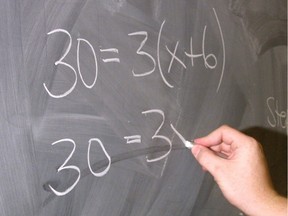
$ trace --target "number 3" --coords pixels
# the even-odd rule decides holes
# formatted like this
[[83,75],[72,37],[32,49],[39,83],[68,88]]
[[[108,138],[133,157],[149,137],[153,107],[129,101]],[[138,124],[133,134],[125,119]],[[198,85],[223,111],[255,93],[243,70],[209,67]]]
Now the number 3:
[[147,162],[155,162],[163,159],[169,155],[172,149],[172,144],[171,140],[167,137],[162,135],[159,135],[159,131],[160,131],[163,125],[165,120],[165,116],[163,111],[158,109],[153,109],[151,110],[143,111],[142,114],[146,114],[145,115],[149,113],[157,113],[161,115],[162,117],[162,122],[159,127],[156,131],[154,135],[153,134],[152,139],[160,139],[165,141],[169,144],[170,148],[169,148],[168,152],[161,156],[157,158],[152,159],[148,159],[147,157]]
[[72,156],[75,150],[76,146],[75,142],[71,139],[62,139],[57,141],[51,144],[54,145],[55,145],[61,142],[71,142],[73,144],[73,148],[70,154],[63,164],[60,167],[57,171],[58,172],[63,171],[61,170],[71,169],[76,170],[78,172],[78,176],[75,182],[68,188],[65,191],[61,192],[60,192],[56,190],[50,185],[49,186],[52,191],[58,196],[63,196],[69,193],[77,184],[79,182],[81,173],[79,168],[78,167],[73,165],[65,166]]
[[72,41],[71,34],[70,36],[69,32],[63,29],[56,29],[54,30],[49,32],[48,35],[59,32],[65,33],[69,38],[69,43],[67,48],[65,52],[61,58],[57,61],[55,63],[56,67],[58,65],[62,65],[67,67],[71,69],[74,73],[75,75],[75,79],[74,83],[71,88],[62,94],[58,95],[55,95],[50,92],[45,83],[43,83],[43,85],[45,89],[50,96],[54,98],[62,98],[70,94],[74,89],[77,83],[77,74],[75,69],[69,64],[63,61],[65,57],[66,57],[70,50],[71,49]]

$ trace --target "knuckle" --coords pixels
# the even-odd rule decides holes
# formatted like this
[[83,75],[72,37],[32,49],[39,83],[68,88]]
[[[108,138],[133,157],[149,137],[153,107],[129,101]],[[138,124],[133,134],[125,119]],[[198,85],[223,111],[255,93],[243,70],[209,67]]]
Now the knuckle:
[[248,147],[251,151],[262,152],[263,152],[263,148],[261,144],[255,139],[253,137],[249,137],[249,143]]
[[258,141],[252,137],[247,138],[249,139],[249,145],[254,148],[258,148],[260,145]]
[[222,125],[222,128],[228,128],[230,127],[226,124]]
[[230,129],[231,128],[227,125],[225,124],[221,126],[220,129],[225,131]]

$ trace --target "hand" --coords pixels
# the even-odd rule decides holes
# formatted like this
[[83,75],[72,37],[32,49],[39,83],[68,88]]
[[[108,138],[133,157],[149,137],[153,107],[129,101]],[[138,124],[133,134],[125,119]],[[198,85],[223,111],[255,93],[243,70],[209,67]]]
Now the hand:
[[[253,216],[263,216],[280,215],[286,216],[287,212],[287,200],[278,195],[273,188],[264,154],[261,146],[255,139],[227,126],[222,126],[211,133],[208,136],[193,140],[196,144],[192,149],[193,154],[204,170],[208,170],[215,180],[224,195],[229,202],[237,207],[247,214]],[[225,155],[225,158],[219,156],[219,154]]]

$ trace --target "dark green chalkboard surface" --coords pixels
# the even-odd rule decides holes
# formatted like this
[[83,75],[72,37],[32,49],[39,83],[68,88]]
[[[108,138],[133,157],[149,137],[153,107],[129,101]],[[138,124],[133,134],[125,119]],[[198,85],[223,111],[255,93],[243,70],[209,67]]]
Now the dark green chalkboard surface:
[[222,124],[228,124],[256,138],[263,144],[275,186],[279,193],[286,195],[287,185],[287,2],[283,0],[272,1],[264,0],[245,1],[240,0],[78,0],[0,0],[0,174],[0,215],[7,216],[229,216],[244,215],[226,201],[211,176],[202,170],[183,143],[183,139],[190,140],[208,133]]

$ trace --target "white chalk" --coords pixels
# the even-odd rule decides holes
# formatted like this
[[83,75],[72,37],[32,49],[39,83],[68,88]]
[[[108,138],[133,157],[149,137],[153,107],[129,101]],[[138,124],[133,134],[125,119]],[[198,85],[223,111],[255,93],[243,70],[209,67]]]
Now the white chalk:
[[[191,149],[196,145],[195,142],[191,141],[192,142],[185,140],[184,143],[185,147],[189,149]],[[226,154],[219,152],[214,152],[215,154],[224,159],[228,159],[228,156]]]
[[191,142],[186,140],[184,144],[185,144],[185,145],[188,149],[192,149],[195,144],[193,143],[195,142]]

